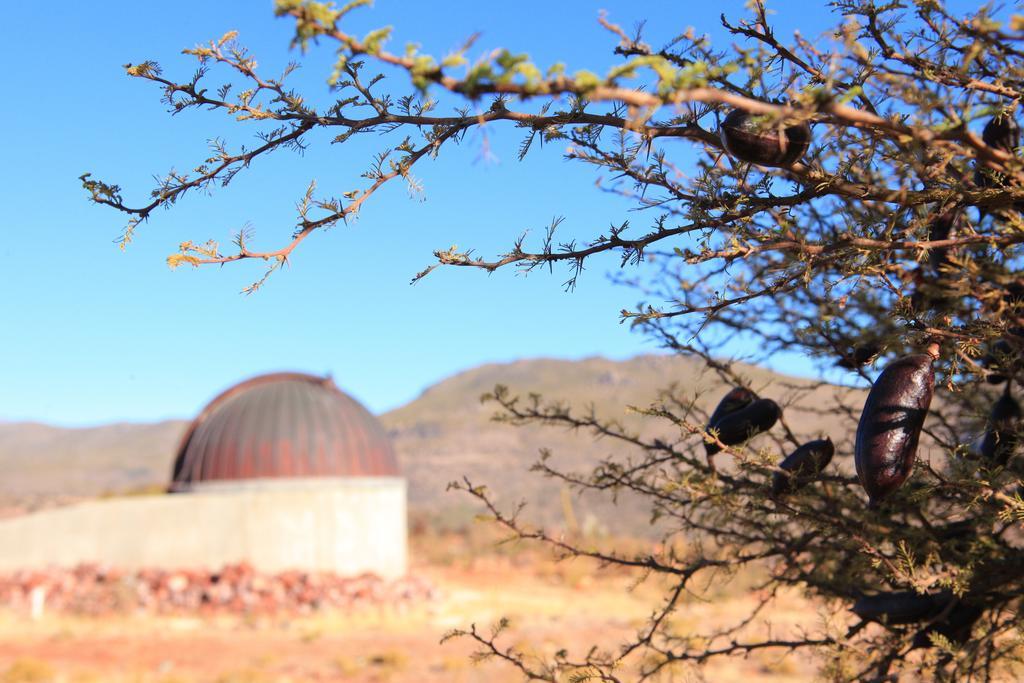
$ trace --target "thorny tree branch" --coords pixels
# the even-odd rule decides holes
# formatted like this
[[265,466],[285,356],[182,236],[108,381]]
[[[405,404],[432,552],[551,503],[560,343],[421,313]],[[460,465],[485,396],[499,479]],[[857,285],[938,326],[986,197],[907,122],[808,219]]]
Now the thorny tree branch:
[[[419,193],[413,167],[463,141],[470,130],[509,126],[524,134],[519,157],[555,142],[568,160],[600,172],[598,187],[632,202],[637,215],[583,235],[564,236],[570,220],[555,219],[534,247],[521,238],[503,253],[485,258],[466,248],[442,249],[414,281],[443,265],[495,270],[566,264],[572,288],[586,265],[608,253],[619,256],[617,277],[643,298],[623,319],[670,351],[696,360],[711,386],[676,385],[630,413],[642,428],[532,396],[521,400],[500,387],[490,397],[504,422],[570,429],[603,440],[610,453],[583,471],[568,471],[546,450],[533,469],[579,491],[640,496],[664,531],[659,551],[630,554],[527,524],[521,507],[503,511],[485,487],[459,482],[512,537],[541,543],[561,557],[581,557],[663,582],[664,599],[635,636],[616,651],[532,658],[500,641],[509,624],[457,631],[531,680],[645,680],[721,657],[812,650],[825,660],[824,674],[836,681],[891,680],[901,671],[936,680],[989,681],[1021,659],[1019,609],[1024,590],[1022,460],[994,463],[979,456],[977,443],[993,429],[988,414],[998,392],[984,383],[1007,377],[1010,394],[1024,384],[1024,279],[1019,246],[1024,240],[1024,168],[1018,150],[985,142],[983,122],[1017,112],[1024,87],[1024,19],[986,8],[956,17],[940,4],[837,0],[837,29],[822,38],[778,35],[764,2],[753,2],[749,18],[721,21],[736,43],[723,48],[690,30],[657,48],[600,15],[618,62],[603,74],[537,66],[526,56],[499,49],[470,62],[475,37],[447,57],[387,50],[388,28],[355,36],[345,16],[363,1],[340,8],[309,0],[277,0],[277,13],[294,21],[297,47],[317,40],[337,49],[329,99],[300,95],[285,84],[294,64],[278,78],[267,77],[233,34],[186,51],[201,68],[189,79],[168,78],[154,61],[126,67],[128,75],[157,85],[172,115],[197,109],[227,115],[257,130],[258,144],[229,151],[226,141],[212,141],[211,155],[188,172],[168,172],[144,202],[127,203],[119,186],[82,175],[90,199],[127,215],[124,245],[139,225],[195,190],[209,192],[279,148],[302,152],[324,133],[339,146],[359,135],[376,134],[382,145],[357,188],[320,198],[313,182],[297,203],[297,219],[284,246],[256,249],[250,229],[241,231],[228,252],[215,241],[182,243],[170,266],[263,260],[272,273],[309,237],[355,217],[382,187],[397,180]],[[888,360],[933,345],[939,346],[938,384],[912,477],[886,507],[870,510],[849,462],[866,386]],[[809,122],[814,142],[800,160],[784,167],[758,167],[727,154],[718,133],[719,122],[733,109],[748,111],[779,135],[788,126]],[[742,571],[757,572],[758,605],[745,619],[713,632],[689,633],[676,617],[681,601]],[[726,445],[706,423],[717,393],[735,385],[771,396],[784,408],[779,426],[745,446]],[[895,590],[955,596],[929,623],[877,623],[851,617],[847,608],[859,598]],[[807,440],[825,436],[836,444],[835,464],[812,483],[786,496],[769,493],[782,456]],[[756,630],[784,589],[815,595],[828,617],[786,635]],[[821,381],[766,381],[727,355],[739,347],[751,349],[747,361],[766,363],[797,357],[821,371]],[[398,97],[371,65],[399,73],[411,92]],[[962,604],[982,615],[959,634],[950,623]],[[703,456],[706,443],[722,447],[713,462]],[[1009,428],[999,438],[1022,437]]]

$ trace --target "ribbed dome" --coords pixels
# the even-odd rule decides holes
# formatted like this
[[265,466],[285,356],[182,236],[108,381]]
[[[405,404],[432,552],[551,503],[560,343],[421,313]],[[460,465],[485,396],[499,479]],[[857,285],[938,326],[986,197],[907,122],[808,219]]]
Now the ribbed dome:
[[330,379],[297,373],[274,373],[253,378],[230,388],[215,398],[203,409],[184,436],[173,468],[171,490],[185,490],[203,482],[294,477],[398,476],[398,467],[390,442],[380,423],[359,403],[338,389]]

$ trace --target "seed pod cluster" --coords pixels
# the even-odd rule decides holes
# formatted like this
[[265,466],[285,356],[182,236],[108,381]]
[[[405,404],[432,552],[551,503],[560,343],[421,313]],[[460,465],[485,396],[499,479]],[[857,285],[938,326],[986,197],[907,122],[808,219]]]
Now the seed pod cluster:
[[919,438],[930,404],[934,390],[934,374],[931,355],[919,354],[897,359],[888,365],[875,381],[868,395],[859,421],[855,442],[855,462],[858,478],[868,494],[871,504],[875,505],[902,485],[912,472]]
[[1022,413],[1020,405],[1010,393],[1010,386],[1008,383],[1006,389],[1000,398],[994,404],[989,417],[985,435],[981,448],[981,456],[994,465],[1005,466],[1014,453],[1019,443],[1019,432]]
[[809,483],[831,462],[835,451],[834,446],[830,438],[815,440],[802,445],[795,450],[780,463],[779,468],[785,472],[774,472],[771,491],[773,496],[777,496],[795,491]]
[[[983,131],[982,138],[986,145],[1014,155],[1020,145],[1021,135],[1020,127],[1012,115],[1004,113],[996,116],[988,121]],[[1009,179],[1005,174],[993,169],[985,167],[979,161],[976,165],[974,179],[977,186],[981,188],[991,188],[1004,187],[1009,184]],[[1024,203],[1016,203],[1013,208],[1019,211],[1024,208]],[[983,216],[985,210],[980,210]]]
[[851,610],[863,620],[893,625],[901,625],[926,621],[939,615],[952,599],[952,593],[946,592],[922,595],[912,591],[882,593],[863,597],[856,601]]
[[739,160],[764,166],[784,167],[792,165],[806,153],[811,141],[811,131],[809,125],[805,122],[782,126],[769,120],[764,115],[759,116],[737,108],[730,112],[720,125],[719,134],[722,144],[728,153]]
[[958,603],[947,616],[936,623],[928,626],[917,633],[912,644],[914,648],[933,647],[931,633],[940,634],[953,643],[958,644],[966,643],[970,638],[974,624],[980,619],[984,610],[979,606]]
[[[736,445],[742,443],[757,434],[770,429],[781,416],[781,409],[772,399],[761,399],[753,392],[743,387],[735,387],[720,402],[710,417],[707,427],[707,431],[716,430],[719,440],[726,445]],[[709,458],[721,450],[719,444],[705,442],[706,453]]]
[[709,426],[715,425],[720,419],[726,415],[737,411],[749,405],[759,398],[757,394],[751,390],[745,387],[734,387],[724,396],[716,407],[709,419]]

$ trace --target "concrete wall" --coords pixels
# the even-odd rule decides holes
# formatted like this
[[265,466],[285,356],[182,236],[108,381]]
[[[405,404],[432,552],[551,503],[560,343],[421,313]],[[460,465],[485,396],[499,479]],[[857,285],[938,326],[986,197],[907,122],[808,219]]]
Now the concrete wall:
[[329,570],[343,574],[370,572],[386,577],[402,576],[407,569],[406,480],[389,476],[317,480],[285,480],[206,486],[189,493],[119,498],[87,502],[0,521],[0,570],[76,565],[87,561],[130,569],[141,567],[205,567],[215,569],[225,564],[246,561],[261,571],[276,572],[291,569]]

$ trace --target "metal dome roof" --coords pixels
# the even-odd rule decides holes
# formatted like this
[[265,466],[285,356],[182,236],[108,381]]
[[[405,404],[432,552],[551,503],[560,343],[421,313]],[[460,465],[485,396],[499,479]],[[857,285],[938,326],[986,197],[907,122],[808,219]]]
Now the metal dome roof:
[[185,490],[204,482],[294,477],[398,476],[398,466],[391,444],[382,426],[362,405],[336,387],[331,379],[298,373],[275,373],[255,377],[231,387],[216,397],[201,411],[183,437],[173,468],[171,490]]

